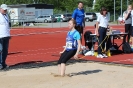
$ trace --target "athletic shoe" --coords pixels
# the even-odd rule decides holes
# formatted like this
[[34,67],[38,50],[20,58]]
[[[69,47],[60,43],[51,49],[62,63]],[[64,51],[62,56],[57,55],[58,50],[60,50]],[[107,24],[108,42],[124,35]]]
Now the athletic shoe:
[[109,57],[105,54],[101,54],[106,58]]
[[87,49],[83,50],[83,54],[85,54],[90,50],[85,50]]
[[9,66],[5,64],[4,66],[3,64],[3,68],[9,68]]
[[1,66],[0,64],[0,70],[4,69],[3,68],[2,64]]
[[97,58],[103,58],[105,57],[101,54],[99,54],[98,53]]
[[94,54],[94,52],[93,51],[89,51],[84,54],[86,56],[93,56]]
[[94,55],[94,51],[91,51],[92,55],[93,57]]
[[89,51],[84,54],[86,56],[90,56],[91,55],[91,51]]

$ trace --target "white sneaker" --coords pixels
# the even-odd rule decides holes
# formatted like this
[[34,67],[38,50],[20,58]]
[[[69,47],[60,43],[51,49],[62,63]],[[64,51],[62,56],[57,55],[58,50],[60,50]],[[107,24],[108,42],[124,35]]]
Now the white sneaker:
[[109,57],[105,54],[101,54],[106,58]]
[[84,54],[86,56],[91,56],[92,55],[92,51],[89,51]]
[[99,54],[98,53],[97,58],[103,58],[105,57],[101,54]]
[[94,51],[89,51],[84,54],[86,56],[94,56]]
[[92,56],[94,56],[94,51],[90,52],[92,53]]
[[90,50],[85,50],[87,49],[83,50],[83,54],[85,54]]

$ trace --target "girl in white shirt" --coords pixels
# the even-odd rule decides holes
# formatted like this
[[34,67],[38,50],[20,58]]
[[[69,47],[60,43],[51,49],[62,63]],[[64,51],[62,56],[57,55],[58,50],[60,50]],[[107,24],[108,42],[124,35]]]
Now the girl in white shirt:
[[[132,21],[132,17],[131,13],[132,9],[132,5],[129,5],[126,11],[124,11],[123,16],[124,16],[125,24],[125,32],[129,34],[128,35],[126,39],[129,44],[130,41],[130,36],[132,39],[133,40],[132,25],[131,27]],[[132,44],[133,46],[133,41]]]
[[[101,45],[98,47],[98,55],[97,55],[97,58],[104,58],[104,57],[107,57],[107,55],[102,53],[102,49],[104,49],[105,46],[105,41],[103,41],[105,38],[106,37],[106,32],[108,27],[108,22],[109,22],[109,19],[107,15],[107,9],[104,7],[101,8],[101,12],[100,12],[101,14],[98,16],[97,22],[96,22],[96,35],[99,37],[99,42],[98,42],[98,45]],[[103,41],[103,42],[102,41]],[[101,44],[102,43],[102,44]],[[102,47],[102,48],[101,48]]]

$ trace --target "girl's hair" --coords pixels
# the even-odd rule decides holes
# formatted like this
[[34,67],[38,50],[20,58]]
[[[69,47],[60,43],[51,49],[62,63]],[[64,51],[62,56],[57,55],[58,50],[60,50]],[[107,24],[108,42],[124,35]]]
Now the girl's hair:
[[132,5],[128,5],[127,10],[130,6],[132,9]]
[[132,7],[132,5],[128,5],[128,7]]
[[73,22],[72,23],[76,25],[76,21],[73,19],[69,20]]
[[74,27],[76,30],[76,21],[74,19],[70,19],[72,20],[69,20],[69,23],[71,21],[75,26]]
[[103,11],[107,11],[106,14],[108,13],[107,9],[104,7],[102,7],[100,11],[101,15],[103,15]]

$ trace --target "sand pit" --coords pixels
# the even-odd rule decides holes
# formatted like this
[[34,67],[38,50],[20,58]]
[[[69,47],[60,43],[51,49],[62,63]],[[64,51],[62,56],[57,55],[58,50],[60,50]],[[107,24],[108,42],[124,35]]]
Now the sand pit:
[[129,67],[117,66],[100,64],[98,63],[92,63],[86,62],[88,63],[76,63],[68,65],[67,68],[66,74],[70,74],[73,76],[69,77],[68,76],[62,77],[54,77],[52,73],[57,74],[58,72],[57,66],[51,66],[38,68],[26,69],[22,69],[5,71],[1,71],[0,74],[0,88],[133,88],[133,82],[132,84],[133,76],[133,68]]

